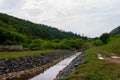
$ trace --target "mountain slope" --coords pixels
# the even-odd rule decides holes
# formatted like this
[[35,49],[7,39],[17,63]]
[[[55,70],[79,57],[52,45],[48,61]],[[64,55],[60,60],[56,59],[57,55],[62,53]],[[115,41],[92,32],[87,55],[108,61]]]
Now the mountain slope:
[[49,26],[42,24],[36,24],[26,20],[21,19],[11,16],[8,15],[3,13],[0,13],[0,40],[1,40],[0,44],[1,44],[7,41],[9,42],[22,43],[24,41],[26,40],[24,39],[36,39],[38,38],[51,40],[52,39],[57,39],[72,38],[79,38],[82,36],[73,33],[71,32],[67,32],[60,30],[56,28],[53,28]]
[[0,13],[0,26],[3,26],[7,28],[10,27],[15,30],[19,33],[29,35],[33,37],[37,37],[45,39],[54,39],[52,38],[59,39],[67,38],[76,37],[81,37],[71,32],[67,32],[56,29],[58,28],[53,28],[46,25],[40,24],[36,24],[29,21],[28,21],[21,19],[16,18],[12,16],[10,16],[6,14]]
[[120,26],[116,28],[111,31],[110,34],[114,35],[119,34],[120,34]]

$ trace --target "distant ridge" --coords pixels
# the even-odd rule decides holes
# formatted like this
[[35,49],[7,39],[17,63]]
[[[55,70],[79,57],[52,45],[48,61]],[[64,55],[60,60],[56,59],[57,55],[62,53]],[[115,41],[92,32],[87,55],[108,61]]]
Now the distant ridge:
[[116,27],[118,28],[113,29],[110,33],[111,35],[115,35],[120,34],[120,26]]

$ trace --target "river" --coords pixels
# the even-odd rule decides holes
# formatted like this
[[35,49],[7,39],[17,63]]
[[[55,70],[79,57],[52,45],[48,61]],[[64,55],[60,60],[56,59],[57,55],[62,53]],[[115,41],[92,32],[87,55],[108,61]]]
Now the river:
[[78,53],[67,58],[66,58],[60,62],[53,66],[47,69],[47,70],[40,74],[28,80],[54,80],[55,77],[56,79],[57,74],[58,76],[59,71],[63,70],[65,67],[71,63],[73,59],[74,59],[80,54],[82,53],[80,52],[78,52]]

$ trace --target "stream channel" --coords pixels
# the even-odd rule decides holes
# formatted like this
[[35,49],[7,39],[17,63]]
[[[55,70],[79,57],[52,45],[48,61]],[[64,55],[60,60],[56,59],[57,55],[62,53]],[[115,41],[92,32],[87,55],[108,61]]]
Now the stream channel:
[[65,67],[71,63],[73,59],[75,59],[78,55],[82,53],[83,52],[78,52],[78,53],[71,56],[67,58],[66,58],[60,62],[53,66],[47,69],[47,70],[40,74],[28,80],[54,80],[55,77],[56,79],[56,77],[59,73],[59,71],[63,70]]

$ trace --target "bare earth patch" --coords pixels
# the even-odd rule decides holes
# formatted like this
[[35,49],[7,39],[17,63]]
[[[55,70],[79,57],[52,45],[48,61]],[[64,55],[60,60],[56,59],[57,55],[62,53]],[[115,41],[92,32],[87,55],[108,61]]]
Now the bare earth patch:
[[114,63],[120,63],[120,58],[108,58],[110,59],[105,59],[105,61],[113,62]]
[[102,57],[102,55],[100,54],[96,55],[98,56],[98,59],[107,61],[115,63],[120,63],[120,57],[116,56],[107,57],[107,58]]

